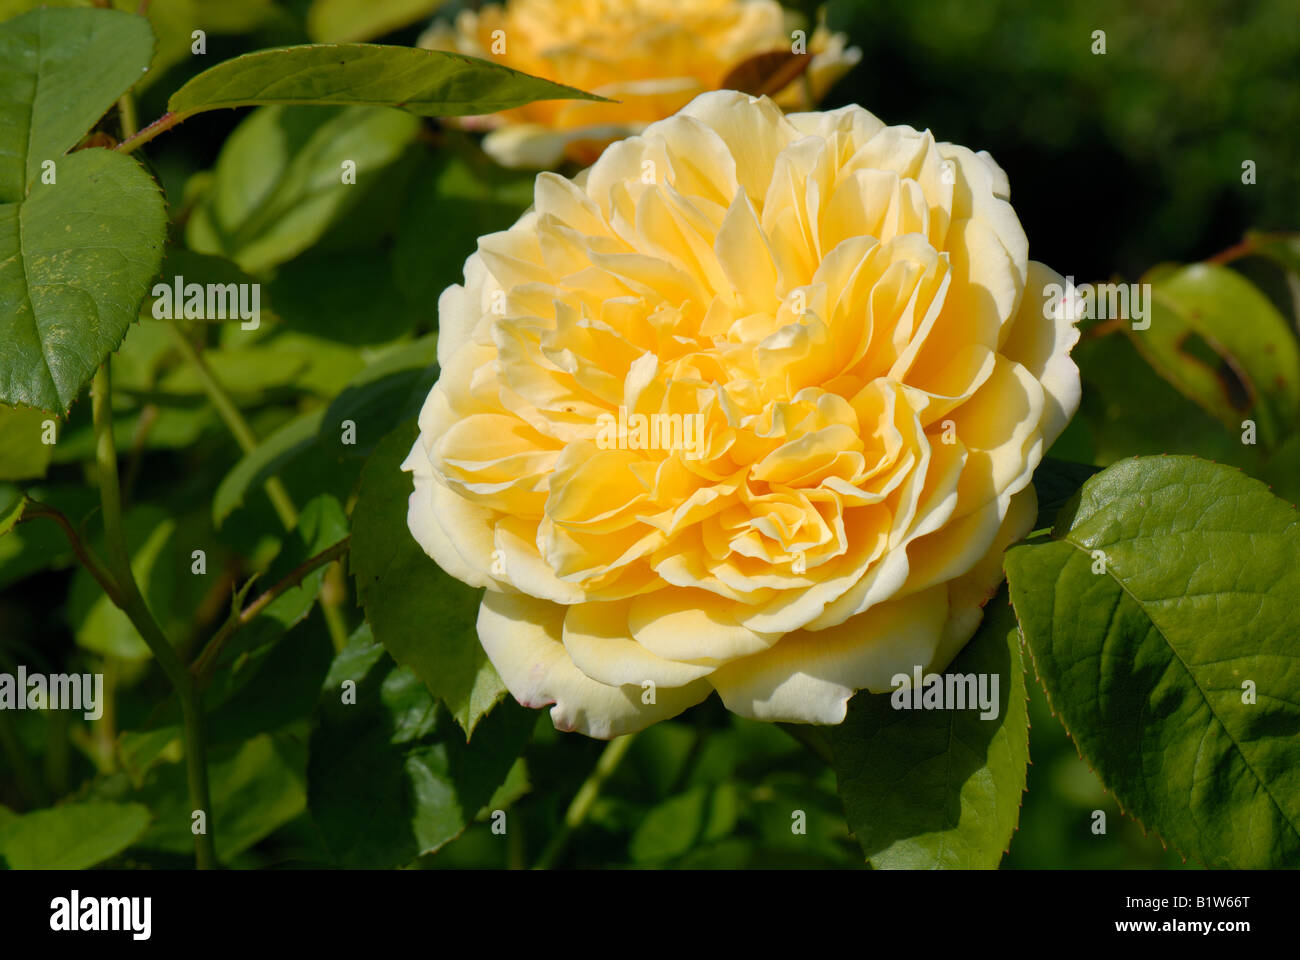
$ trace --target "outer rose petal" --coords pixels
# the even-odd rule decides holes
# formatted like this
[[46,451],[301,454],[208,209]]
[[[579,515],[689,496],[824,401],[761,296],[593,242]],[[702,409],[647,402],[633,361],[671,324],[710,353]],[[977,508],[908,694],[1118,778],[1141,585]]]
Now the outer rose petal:
[[593,738],[608,739],[638,730],[675,715],[706,698],[712,689],[706,680],[698,680],[678,688],[655,688],[653,703],[643,703],[644,691],[640,684],[610,686],[591,679],[575,667],[563,645],[564,606],[535,598],[489,590],[482,601],[477,626],[480,642],[509,691],[525,707],[536,708],[552,704],[551,717],[557,730],[580,732]]
[[931,661],[939,643],[947,612],[946,588],[941,586],[897,600],[884,601],[832,628],[816,632],[798,631],[787,635],[769,650],[721,667],[709,677],[728,709],[753,720],[837,724],[844,720],[848,701],[857,689],[888,690],[893,675]]
[[1031,261],[1026,292],[1001,352],[1027,369],[1042,384],[1046,403],[1042,431],[1045,451],[1060,434],[1078,408],[1081,395],[1080,373],[1068,354],[1081,337],[1076,325],[1044,316],[1045,312],[1059,310],[1059,304],[1046,304],[1046,286],[1055,284],[1064,289],[1065,279],[1054,270],[1036,261]]

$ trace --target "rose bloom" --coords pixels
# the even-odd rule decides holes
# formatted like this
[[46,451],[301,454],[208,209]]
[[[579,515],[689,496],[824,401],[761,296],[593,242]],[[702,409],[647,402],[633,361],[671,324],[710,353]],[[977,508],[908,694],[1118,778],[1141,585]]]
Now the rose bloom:
[[[608,143],[644,129],[647,123],[673,115],[700,93],[719,88],[734,67],[757,54],[792,50],[792,27],[777,0],[509,0],[504,4],[460,12],[453,25],[438,23],[421,38],[421,47],[458,52],[494,61],[529,74],[574,86],[619,102],[545,101],[502,112],[490,121],[501,126],[484,139],[484,149],[504,166],[539,169],[554,166],[565,157],[589,165]],[[806,53],[811,56],[807,79],[814,102],[862,56],[857,48],[847,48],[844,34],[832,34],[820,25],[806,39]],[[784,108],[807,106],[802,77],[788,84],[775,98]]]
[[[887,126],[860,107],[785,116],[772,101],[723,90],[702,95],[679,113],[614,146],[573,181],[545,172],[536,178],[535,205],[510,229],[480,238],[464,280],[440,296],[439,378],[419,415],[420,435],[403,467],[415,474],[407,521],[414,536],[442,569],[485,592],[478,621],[479,640],[509,690],[525,706],[551,705],[555,727],[606,739],[672,716],[716,691],[730,711],[759,720],[838,724],[855,690],[887,691],[895,674],[943,670],[972,635],[1001,579],[1001,552],[1029,531],[1037,509],[1030,475],[1079,404],[1079,373],[1068,355],[1079,334],[1043,290],[1062,277],[1028,258],[1026,237],[1009,202],[1007,177],[991,158],[904,126]],[[699,415],[699,442],[681,443],[671,416]],[[633,417],[659,420],[659,446]]]

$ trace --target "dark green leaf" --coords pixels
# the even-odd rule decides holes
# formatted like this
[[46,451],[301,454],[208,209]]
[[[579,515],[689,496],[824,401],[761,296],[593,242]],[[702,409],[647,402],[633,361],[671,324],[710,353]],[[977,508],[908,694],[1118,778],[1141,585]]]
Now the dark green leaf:
[[1300,630],[1300,529],[1294,508],[1232,468],[1182,456],[1123,460],[1087,482],[1072,515],[1061,514],[1051,536],[1011,548],[1005,556],[1011,594],[1036,670],[1056,711],[1083,753],[1124,808],[1183,852],[1216,867],[1300,866],[1300,660],[1294,645]]
[[484,721],[472,744],[466,744],[461,730],[412,671],[396,666],[363,626],[336,660],[323,687],[310,749],[309,785],[311,814],[339,865],[355,867],[398,867],[436,850],[460,834],[504,783],[534,724],[536,715],[514,704],[504,705]]
[[70,870],[86,869],[113,857],[137,840],[150,823],[150,811],[139,803],[66,803],[53,808],[34,811],[11,820],[0,831],[0,854],[12,869]]

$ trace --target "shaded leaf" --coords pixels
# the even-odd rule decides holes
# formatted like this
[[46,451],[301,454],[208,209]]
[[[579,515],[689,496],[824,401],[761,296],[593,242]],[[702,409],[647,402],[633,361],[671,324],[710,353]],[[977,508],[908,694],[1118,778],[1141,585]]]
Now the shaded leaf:
[[410,667],[437,697],[444,702],[467,735],[504,694],[504,686],[478,641],[476,625],[481,592],[445,574],[422,550],[407,527],[407,506],[412,487],[411,476],[399,470],[419,431],[413,421],[387,435],[363,468],[360,491],[352,519],[354,532],[350,560],[360,599],[375,637],[399,664]]
[[[309,783],[311,814],[338,864],[354,867],[398,867],[436,850],[460,834],[505,782],[535,723],[534,714],[514,704],[504,705],[484,721],[472,744],[466,744],[461,730],[413,672],[396,666],[364,626],[336,659],[322,690],[310,751]],[[345,702],[345,681],[351,681],[353,702]]]
[[884,693],[859,692],[850,702],[846,720],[830,730],[839,790],[849,824],[874,868],[993,868],[998,865],[1016,827],[1028,761],[1027,696],[1018,634],[1004,587],[985,607],[983,624],[943,675],[971,675],[989,685],[998,677],[996,716],[983,720],[980,708],[967,700],[967,709],[900,709],[890,701],[904,695],[910,704],[913,690]]

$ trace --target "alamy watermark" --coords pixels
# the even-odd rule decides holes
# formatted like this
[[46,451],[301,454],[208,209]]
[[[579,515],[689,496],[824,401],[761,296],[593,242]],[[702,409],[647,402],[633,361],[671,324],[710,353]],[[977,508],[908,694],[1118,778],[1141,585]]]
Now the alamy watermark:
[[148,940],[151,936],[151,897],[84,897],[74,888],[68,897],[57,897],[51,900],[50,930],[57,932],[130,932],[134,941]]
[[1045,319],[1063,319],[1070,321],[1085,319],[1109,319],[1132,320],[1132,330],[1144,330],[1150,328],[1151,284],[1135,284],[1112,283],[1075,285],[1072,276],[1066,276],[1064,287],[1056,283],[1047,284],[1043,289],[1044,298],[1043,315]]
[[597,418],[598,431],[596,442],[599,449],[646,450],[666,450],[683,452],[686,459],[695,460],[700,458],[704,451],[704,414],[628,413],[625,406],[620,405],[617,417],[610,413],[602,413]]
[[156,283],[152,289],[152,295],[156,298],[152,307],[152,315],[157,319],[241,320],[241,330],[256,330],[260,325],[260,283],[186,283],[182,275],[176,274],[172,284]]
[[18,665],[16,674],[0,673],[0,710],[48,709],[57,710],[80,710],[86,720],[99,720],[103,711],[103,674],[52,674],[28,673],[24,665]]
[[996,719],[1000,713],[999,692],[1000,678],[998,674],[923,674],[921,666],[915,666],[912,675],[900,673],[890,678],[894,691],[891,695],[891,706],[897,710],[954,710],[980,709],[980,719]]

